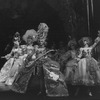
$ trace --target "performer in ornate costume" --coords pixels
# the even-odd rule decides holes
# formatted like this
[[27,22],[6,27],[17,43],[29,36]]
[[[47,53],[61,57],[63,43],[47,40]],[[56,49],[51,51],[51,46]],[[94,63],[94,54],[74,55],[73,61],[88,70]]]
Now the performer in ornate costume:
[[18,75],[17,75],[15,80],[11,88],[11,90],[16,91],[14,92],[25,93],[27,89],[28,83],[32,74],[33,70],[29,70],[32,68],[28,66],[32,65],[31,64],[31,61],[35,61],[33,60],[36,59],[35,50],[35,46],[33,46],[33,44],[37,39],[37,32],[33,29],[31,30],[27,30],[25,34],[24,36],[23,34],[23,40],[28,44],[24,45],[23,44],[24,50],[24,58],[25,56],[24,61],[20,70],[19,71]]
[[[37,74],[39,74],[41,79],[43,80],[39,82],[41,82],[41,92],[46,92],[46,95],[49,96],[68,96],[68,93],[67,86],[66,86],[63,74],[60,72],[60,65],[55,61],[49,57],[47,56],[49,55],[47,55],[43,56],[40,60],[39,58],[38,64],[40,61],[40,63],[39,67],[36,68],[39,68],[39,73]],[[50,51],[51,50],[47,51],[46,44],[47,33],[49,28],[48,27],[45,23],[40,23],[39,28],[39,30],[44,30],[42,31],[37,31],[41,33],[38,33],[42,35],[39,35],[39,47],[37,51],[38,51],[38,56],[40,56]],[[45,86],[46,91],[43,91],[44,87],[43,89],[43,83]],[[44,83],[43,81],[44,79]]]
[[[32,75],[32,73],[34,73],[35,66],[37,69],[37,73],[39,72],[40,74],[41,70],[39,69],[42,69],[37,67],[40,65],[42,66],[42,64],[44,61],[43,62],[41,58],[45,58],[40,56],[43,56],[47,54],[44,54],[46,50],[45,46],[44,45],[44,37],[46,40],[46,35],[43,34],[46,34],[47,31],[41,29],[41,31],[38,31],[38,36],[37,38],[37,33],[35,34],[29,32],[23,36],[23,38],[26,37],[25,41],[26,39],[26,42],[28,38],[31,38],[31,40],[35,38],[32,38],[35,37],[36,41],[38,38],[39,46],[37,45],[36,44],[33,48],[31,44],[27,46],[27,54],[26,52],[27,56],[25,60],[25,63],[24,63],[22,68],[19,72],[16,78],[16,79],[13,84],[12,89],[14,91],[22,93],[25,93],[27,89],[29,81]],[[42,25],[39,29],[42,27],[44,28],[45,27],[44,23],[43,22],[44,27]],[[31,43],[33,44],[32,40]],[[31,35],[33,34],[33,36]],[[39,33],[40,32],[42,33]],[[29,40],[30,42],[30,39]]]
[[83,37],[80,41],[80,43],[84,44],[82,45],[84,46],[80,48],[80,52],[78,56],[80,59],[78,63],[78,71],[77,72],[78,74],[76,80],[77,78],[76,83],[79,82],[79,84],[90,85],[88,86],[93,85],[94,85],[99,83],[100,85],[100,69],[98,65],[98,63],[92,56],[92,51],[98,43],[100,41],[100,37],[98,36],[95,40],[94,44],[92,46],[91,43],[91,38],[87,37]]
[[[12,72],[13,68],[17,68],[16,67],[18,68],[20,64],[19,60],[18,62],[19,56],[23,55],[22,54],[22,51],[19,45],[20,40],[19,37],[17,37],[15,36],[19,34],[17,33],[16,32],[14,39],[14,46],[11,52],[11,53],[6,55],[5,58],[8,59],[6,63],[4,65],[0,72],[0,82],[3,83],[7,84],[8,85],[12,84],[14,76],[15,72],[17,74],[16,70],[14,73]],[[11,78],[12,80],[10,80],[10,76]]]
[[45,83],[46,93],[47,96],[53,96],[54,97],[59,96],[57,97],[62,96],[68,96],[69,95],[68,92],[67,87],[65,83],[64,75],[62,74],[60,70],[60,66],[58,62],[57,64],[57,62],[50,59],[45,63],[43,64],[44,74]]
[[22,57],[23,53],[22,54],[22,49],[19,44],[20,44],[20,36],[18,32],[16,32],[14,38],[14,46],[10,54],[8,54],[5,56],[3,57],[7,59],[7,61],[4,65],[2,69],[1,67],[0,76],[0,83],[2,90],[4,85],[5,88],[5,85],[9,85],[8,86],[12,85],[15,78],[18,73],[18,69],[20,68],[23,61]]
[[67,83],[71,83],[72,84],[74,80],[76,68],[77,66],[77,53],[76,46],[77,48],[77,43],[75,39],[71,39],[68,43],[68,47],[69,49],[66,53],[62,55],[60,59],[62,60],[60,61],[64,64],[65,68],[64,71],[65,79]]

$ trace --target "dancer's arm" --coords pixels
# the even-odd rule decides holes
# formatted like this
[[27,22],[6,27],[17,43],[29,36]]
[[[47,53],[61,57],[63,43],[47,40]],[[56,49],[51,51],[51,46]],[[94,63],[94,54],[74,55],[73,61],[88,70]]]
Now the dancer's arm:
[[82,56],[82,48],[80,48],[78,58],[81,58]]

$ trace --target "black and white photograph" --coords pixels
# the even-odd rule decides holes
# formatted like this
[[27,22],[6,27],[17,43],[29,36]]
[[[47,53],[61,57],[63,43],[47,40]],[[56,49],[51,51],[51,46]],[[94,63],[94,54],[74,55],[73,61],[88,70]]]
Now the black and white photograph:
[[0,100],[99,100],[100,98],[100,11],[100,0],[0,0]]

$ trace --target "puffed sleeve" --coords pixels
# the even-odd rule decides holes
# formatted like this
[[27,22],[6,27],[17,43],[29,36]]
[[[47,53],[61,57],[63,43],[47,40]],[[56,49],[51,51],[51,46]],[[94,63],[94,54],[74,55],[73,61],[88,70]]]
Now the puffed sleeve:
[[82,47],[81,49],[80,47],[79,52],[78,58],[81,58],[82,56]]

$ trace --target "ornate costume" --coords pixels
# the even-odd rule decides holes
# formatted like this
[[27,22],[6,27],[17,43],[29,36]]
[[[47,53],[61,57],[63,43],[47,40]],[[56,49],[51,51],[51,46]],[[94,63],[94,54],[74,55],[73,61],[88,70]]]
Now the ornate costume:
[[74,80],[76,71],[77,69],[77,57],[78,51],[77,53],[76,46],[77,44],[75,39],[70,40],[68,43],[68,47],[71,49],[67,51],[62,57],[62,59],[66,60],[64,61],[65,63],[65,70],[64,71],[65,79],[67,83],[71,83],[72,84]]
[[19,36],[18,34],[20,33],[16,33],[14,39],[14,46],[10,54],[9,54],[4,57],[8,58],[7,62],[6,62],[0,72],[0,82],[5,84],[8,85],[12,85],[15,78],[18,72],[19,67],[20,68],[23,61],[23,56],[22,58],[23,54],[21,46],[19,46],[19,41],[20,43],[19,39],[20,40],[18,36],[17,38],[17,34]]
[[28,44],[24,47],[26,47],[24,51],[25,52],[24,57],[25,55],[25,59],[23,63],[22,67],[19,71],[18,75],[17,75],[15,80],[11,88],[13,91],[21,93],[25,93],[27,89],[28,83],[33,72],[34,72],[34,68],[32,71],[31,68],[32,67],[35,65],[31,66],[31,62],[35,60],[36,58],[36,54],[35,56],[36,52],[35,50],[36,46],[33,46],[33,41],[34,43],[37,39],[37,35],[36,31],[32,29],[33,30],[27,30],[24,36],[23,35],[23,40]]
[[44,76],[45,82],[46,92],[47,96],[54,96],[52,97],[61,96],[68,96],[68,92],[67,87],[65,83],[64,77],[60,70],[60,66],[57,62],[52,60],[48,60],[46,63],[45,62],[43,66],[44,72]]
[[86,37],[83,37],[81,40],[82,43],[87,43],[85,44],[86,46],[80,48],[80,53],[78,57],[80,58],[79,62],[78,63],[78,69],[77,74],[78,72],[76,79],[75,79],[77,84],[78,81],[79,84],[90,85],[94,85],[100,83],[100,70],[98,64],[98,63],[92,56],[92,51],[93,49],[97,44],[100,40],[100,39],[98,36],[96,39],[94,44],[92,45],[91,46],[91,42],[90,38]]

